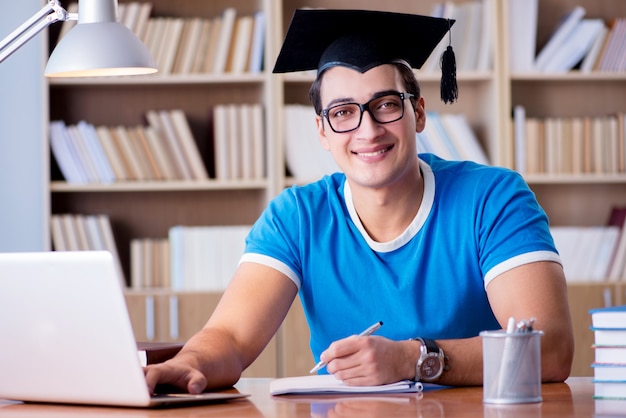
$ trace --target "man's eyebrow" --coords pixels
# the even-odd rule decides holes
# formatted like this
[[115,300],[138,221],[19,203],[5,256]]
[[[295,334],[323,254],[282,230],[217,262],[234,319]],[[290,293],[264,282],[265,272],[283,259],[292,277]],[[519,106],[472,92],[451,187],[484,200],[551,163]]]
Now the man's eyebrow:
[[[332,107],[333,105],[345,103],[357,103],[355,99],[351,97],[344,97],[342,98],[337,98],[330,101],[326,107],[327,108]],[[373,99],[391,94],[396,94],[400,92],[392,88],[387,90],[380,91],[373,94],[368,101]]]

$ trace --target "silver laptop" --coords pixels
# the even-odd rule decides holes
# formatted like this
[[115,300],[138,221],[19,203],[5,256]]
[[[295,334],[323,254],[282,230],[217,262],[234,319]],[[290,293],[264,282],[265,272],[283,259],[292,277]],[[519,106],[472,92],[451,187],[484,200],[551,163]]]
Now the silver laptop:
[[111,254],[104,251],[82,252],[0,253],[0,399],[41,402],[146,407],[222,401],[249,396],[233,390],[195,395],[187,394],[151,395],[147,388],[123,294]]

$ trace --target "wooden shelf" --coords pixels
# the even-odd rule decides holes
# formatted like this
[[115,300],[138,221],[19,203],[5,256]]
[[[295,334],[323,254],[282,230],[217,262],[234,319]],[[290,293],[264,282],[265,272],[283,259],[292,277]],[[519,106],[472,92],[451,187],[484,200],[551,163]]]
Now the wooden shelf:
[[54,193],[69,192],[77,193],[84,192],[132,192],[151,191],[149,192],[186,191],[235,190],[264,190],[267,186],[267,180],[233,180],[229,181],[221,180],[208,180],[206,181],[186,181],[148,182],[144,181],[138,182],[119,182],[108,184],[96,184],[92,183],[83,185],[75,185],[60,181],[51,182],[50,191]]

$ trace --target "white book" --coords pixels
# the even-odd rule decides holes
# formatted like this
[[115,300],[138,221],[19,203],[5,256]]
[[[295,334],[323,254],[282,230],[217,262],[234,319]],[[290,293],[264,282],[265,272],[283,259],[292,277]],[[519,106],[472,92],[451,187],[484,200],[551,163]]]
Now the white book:
[[473,0],[460,4],[458,10],[465,9],[461,17],[465,22],[458,25],[464,26],[464,32],[460,34],[456,31],[456,26],[453,31],[455,36],[461,36],[462,41],[459,53],[457,56],[457,70],[464,71],[475,71],[477,66],[477,61],[481,46],[481,31],[484,25],[482,21],[482,13],[483,5],[481,1],[477,0]]
[[603,51],[598,64],[598,71],[620,71],[620,59],[623,58],[624,44],[626,40],[626,18],[615,18],[607,38],[606,44]]
[[[162,137],[167,143],[178,174],[180,179],[189,180],[193,179],[189,163],[186,159],[183,151],[181,142],[176,132],[168,110],[162,110],[156,112]],[[149,111],[148,113],[152,115]]]
[[117,127],[112,127],[110,133],[114,136],[126,162],[129,175],[129,180],[145,180],[146,176],[142,169],[141,163],[137,155],[134,147],[131,143],[131,139],[128,133],[127,127],[123,126],[115,126]]
[[592,47],[598,37],[601,35],[604,24],[603,19],[582,19],[576,25],[568,37],[547,61],[544,65],[543,70],[547,72],[563,73],[573,69],[585,57]]
[[180,43],[182,32],[184,25],[184,19],[180,18],[167,18],[166,23],[164,36],[161,49],[159,53],[159,74],[164,75],[171,74],[173,69],[175,60]]
[[78,239],[78,234],[75,223],[73,214],[60,214],[61,223],[60,221],[66,239],[67,251],[79,251],[80,247]]
[[427,124],[430,124],[430,127],[434,129],[435,135],[438,141],[440,141],[446,149],[445,155],[448,155],[445,159],[457,161],[462,160],[461,155],[456,145],[452,140],[448,134],[446,129],[442,123],[440,115],[438,112],[432,112],[428,111],[427,114]]
[[103,214],[99,214],[101,215],[96,215],[100,229],[100,233],[102,237],[106,250],[110,252],[115,260],[116,268],[118,275],[119,280],[123,287],[126,287],[126,282],[119,258],[119,255],[113,233],[112,228],[109,217]]
[[613,255],[608,273],[608,280],[612,282],[619,281],[623,273],[626,268],[626,218],[620,230],[619,237],[616,246],[615,251]]
[[97,216],[93,215],[86,215],[82,218],[84,223],[88,241],[89,243],[89,250],[96,251],[102,250],[106,250],[106,244],[103,237],[99,226],[99,222]]
[[603,23],[602,28],[599,33],[589,51],[583,60],[580,67],[580,71],[586,73],[592,72],[600,56],[600,54],[607,38],[609,31],[608,27]]
[[183,230],[183,226],[178,225],[170,228],[168,231],[168,238],[170,245],[170,278],[171,284],[170,286],[172,290],[184,290],[184,284],[183,280],[184,274],[184,265],[182,257]]
[[160,56],[161,48],[165,34],[166,18],[162,17],[154,17],[149,20],[146,30],[145,42],[147,47],[157,66],[160,71],[162,57]]
[[581,233],[582,229],[574,226],[552,226],[550,229],[556,248],[559,254],[566,279],[569,282],[576,282],[583,279],[577,270],[578,266],[579,249]]
[[241,125],[239,110],[239,105],[229,104],[227,105],[228,121],[228,139],[229,179],[241,179],[241,146],[240,123]]
[[252,106],[248,104],[241,104],[239,109],[241,124],[240,128],[241,132],[241,178],[246,179],[252,179],[254,176],[254,152],[253,133]]
[[103,126],[95,127],[97,136],[115,175],[116,181],[123,181],[129,179],[129,175],[119,150],[110,132],[109,127]]
[[495,34],[493,25],[495,21],[494,15],[495,7],[495,0],[483,0],[481,9],[482,13],[481,18],[479,48],[477,55],[476,64],[474,69],[478,71],[487,71],[492,68],[494,40]]
[[580,250],[579,257],[586,259],[585,260],[584,265],[579,271],[582,279],[590,281],[599,281],[598,277],[594,277],[594,272],[600,253],[601,246],[604,235],[604,231],[605,227],[601,226],[593,226],[589,227],[583,227],[584,238],[578,244],[585,247],[585,251]]
[[75,154],[86,175],[89,182],[100,182],[101,180],[98,172],[96,168],[94,157],[87,147],[84,139],[76,126],[77,125],[70,125],[66,127],[66,131],[69,138],[70,147],[74,149]]
[[216,105],[213,110],[214,145],[214,158],[216,178],[219,180],[224,180],[229,179],[230,173],[229,162],[229,126],[227,105]]
[[130,243],[130,280],[131,288],[136,289],[142,289],[144,281],[143,270],[143,239],[132,239]]
[[538,0],[508,0],[508,14],[509,56],[510,70],[513,72],[528,72],[533,70],[536,50],[537,23],[538,13]]
[[187,74],[191,72],[195,58],[199,53],[200,38],[202,33],[202,27],[204,20],[198,17],[194,17],[185,21],[185,31],[187,32],[186,36],[182,38],[184,42],[181,41],[180,48],[182,51],[180,55],[180,64],[177,73],[183,74]]
[[616,226],[606,226],[601,228],[602,232],[597,247],[591,269],[590,278],[593,281],[604,281],[608,279],[611,260],[615,250],[619,236],[620,228]]
[[253,31],[254,18],[250,15],[244,15],[236,18],[235,30],[233,35],[231,57],[232,55],[232,60],[230,64],[230,72],[238,74],[242,73],[247,70],[248,59],[250,55],[251,44]]
[[626,345],[622,346],[599,346],[595,345],[592,347],[594,350],[594,358],[595,362],[600,363],[604,363],[608,364],[615,363],[624,363],[626,358]]
[[252,44],[250,50],[248,70],[251,74],[261,73],[263,67],[264,55],[265,47],[264,49],[266,29],[266,24],[265,13],[262,11],[257,11],[254,15],[254,21],[252,39]]
[[221,26],[217,42],[217,47],[212,65],[212,73],[224,73],[226,69],[227,61],[231,46],[231,42],[234,30],[236,15],[236,9],[232,7],[227,7],[222,14]]
[[120,22],[130,29],[134,34],[138,22],[139,14],[141,6],[139,2],[135,1],[131,1],[131,2],[118,5],[118,7]]
[[152,3],[148,2],[140,2],[140,8],[134,31],[136,36],[145,43],[145,37],[152,8]]
[[212,19],[206,18],[202,20],[200,33],[197,48],[194,54],[192,66],[189,73],[202,73],[206,58],[208,53],[210,43],[212,24]]
[[426,112],[426,122],[423,130],[421,134],[422,138],[426,138],[426,139],[430,145],[434,150],[434,154],[443,159],[447,160],[451,160],[453,157],[451,153],[449,148],[444,144],[444,139],[440,137],[440,134],[435,125],[431,119],[432,116],[433,118],[434,112]]
[[265,141],[264,118],[262,105],[258,104],[253,104],[251,109],[252,117],[252,133],[253,137],[252,141],[253,149],[253,178],[257,179],[261,179],[265,177]]
[[312,106],[304,105],[285,105],[285,154],[287,166],[292,175],[299,181],[309,181],[316,180],[325,175],[340,171],[329,152],[321,146],[314,118],[314,111]]
[[451,138],[453,138],[463,159],[486,165],[489,165],[489,160],[478,138],[472,129],[465,115],[461,113],[457,114],[444,114],[440,115],[440,119]]
[[158,135],[156,129],[152,126],[146,126],[142,128],[147,142],[153,154],[155,161],[164,180],[176,180],[176,172],[166,146],[162,137]]
[[93,157],[96,169],[102,183],[111,183],[116,181],[116,177],[107,155],[104,150],[98,136],[94,126],[84,121],[79,121],[76,126],[81,135],[84,139],[86,145],[90,153]]
[[51,215],[50,223],[51,225],[51,235],[53,246],[54,251],[67,251],[68,249],[67,239],[65,235],[65,231],[63,225],[62,217],[59,215]]
[[169,115],[186,161],[187,161],[193,178],[197,180],[204,180],[209,178],[203,161],[201,157],[196,143],[184,112],[179,109],[174,109],[169,112]]
[[69,142],[66,136],[66,127],[63,121],[58,120],[56,121],[51,121],[49,125],[49,133],[51,149],[60,170],[66,181],[71,184],[82,184],[87,183],[87,179],[78,165],[69,147]]
[[86,227],[84,221],[84,215],[73,215],[74,227],[75,225],[77,235],[77,239],[80,251],[86,251],[90,250],[90,243],[87,234]]
[[541,50],[537,56],[534,65],[536,71],[545,71],[545,66],[554,55],[562,46],[565,40],[569,38],[577,24],[585,15],[586,11],[582,6],[576,6],[569,12],[562,16],[556,28],[553,32],[545,46]]

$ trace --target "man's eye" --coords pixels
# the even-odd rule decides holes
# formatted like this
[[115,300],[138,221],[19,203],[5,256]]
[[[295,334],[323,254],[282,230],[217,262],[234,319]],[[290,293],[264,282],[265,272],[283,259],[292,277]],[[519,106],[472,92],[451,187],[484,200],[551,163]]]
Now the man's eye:
[[350,108],[338,108],[334,110],[333,109],[332,116],[334,118],[344,118],[350,116],[352,113]]
[[389,101],[382,102],[379,108],[386,109],[394,109],[398,107],[399,107],[399,105],[396,101],[392,100],[387,100]]

